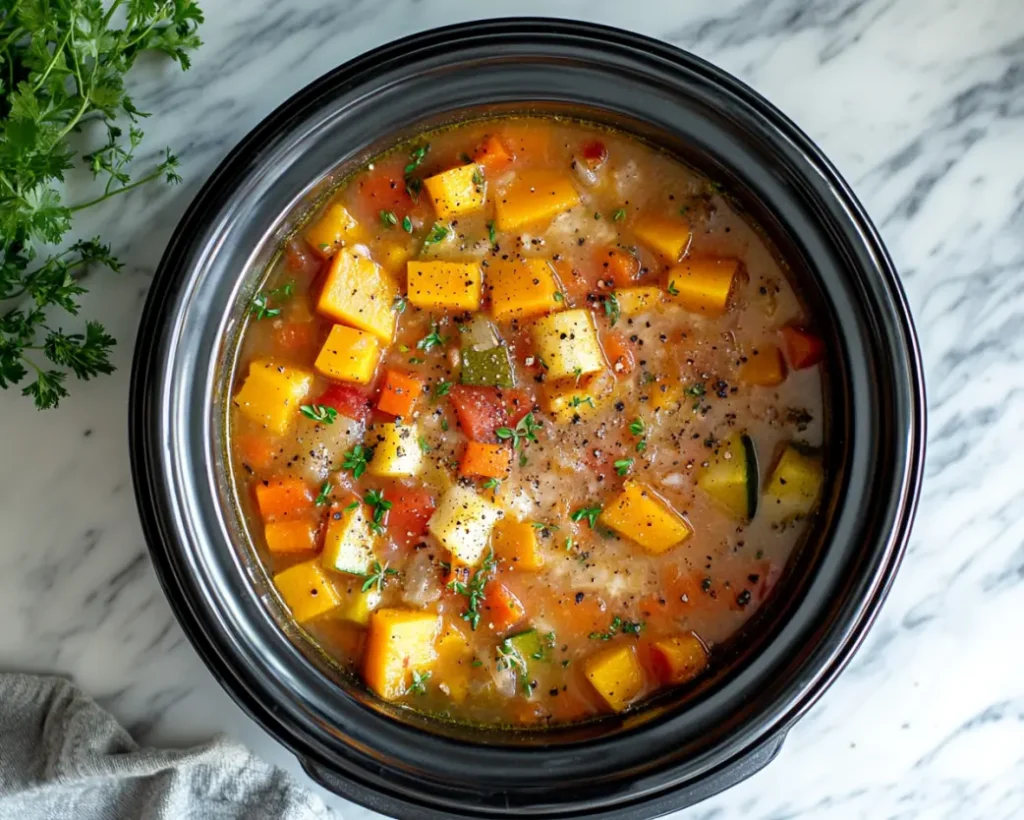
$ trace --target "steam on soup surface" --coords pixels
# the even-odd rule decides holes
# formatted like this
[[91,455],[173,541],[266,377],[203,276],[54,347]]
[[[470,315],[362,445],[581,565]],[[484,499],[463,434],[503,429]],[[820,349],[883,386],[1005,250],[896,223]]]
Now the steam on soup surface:
[[562,120],[513,117],[422,135],[355,173],[288,246],[253,305],[241,348],[230,423],[233,467],[253,536],[285,607],[319,644],[384,699],[461,720],[513,724],[565,722],[632,708],[657,689],[696,679],[714,662],[716,649],[762,605],[807,527],[822,486],[822,341],[806,329],[811,322],[782,269],[754,226],[735,212],[716,184],[628,135]]

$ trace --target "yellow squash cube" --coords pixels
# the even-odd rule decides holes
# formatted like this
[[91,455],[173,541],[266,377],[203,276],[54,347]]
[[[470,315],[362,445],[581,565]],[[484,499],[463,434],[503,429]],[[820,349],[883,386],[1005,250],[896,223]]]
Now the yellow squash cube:
[[700,639],[693,632],[683,635],[654,641],[650,646],[651,655],[658,668],[663,683],[679,684],[695,678],[708,666],[708,653]]
[[585,674],[597,692],[615,712],[623,711],[642,691],[644,686],[643,673],[632,646],[625,644],[620,644],[601,651],[585,660]]
[[368,573],[375,557],[374,553],[375,535],[370,527],[362,504],[353,508],[333,511],[328,521],[321,558],[322,565],[330,570],[357,575],[364,575]]
[[533,325],[532,334],[536,351],[546,366],[548,379],[575,377],[602,370],[606,366],[592,316],[587,309],[572,309],[548,315],[537,320]]
[[611,392],[604,396],[595,395],[585,386],[579,386],[571,383],[566,386],[551,388],[546,391],[544,397],[544,408],[556,422],[564,424],[579,423],[576,419],[583,420],[592,417],[598,412],[611,396]]
[[501,231],[511,231],[548,222],[559,214],[572,208],[580,202],[580,197],[569,175],[560,172],[547,170],[528,170],[520,173],[503,195],[495,199],[497,226]]
[[627,481],[620,495],[604,509],[600,517],[601,522],[622,535],[635,541],[652,554],[663,553],[687,539],[693,533],[690,525],[650,488],[633,481]]
[[424,179],[424,186],[433,204],[438,218],[445,221],[457,216],[478,211],[484,207],[485,197],[485,189],[483,176],[478,164],[467,164]]
[[500,508],[481,497],[471,490],[460,485],[453,485],[442,497],[428,523],[428,529],[457,560],[468,566],[477,566],[489,544],[493,528],[502,514]]
[[669,269],[666,275],[666,289],[668,298],[688,311],[710,317],[718,317],[726,312],[728,301],[739,266],[738,260],[725,258],[696,258],[689,259]]
[[316,369],[328,378],[362,384],[370,382],[373,377],[380,355],[380,343],[376,336],[357,329],[341,325],[334,325],[315,362]]
[[408,423],[399,424],[389,422],[375,425],[370,432],[367,445],[373,447],[374,454],[367,467],[369,474],[381,477],[407,477],[417,475],[422,468],[424,459],[422,449],[419,443],[419,430],[417,425]]
[[361,587],[364,582],[361,578],[354,581],[354,587],[348,591],[339,609],[339,614],[342,619],[364,626],[368,625],[371,614],[379,607],[383,595],[374,586],[364,592]]
[[297,622],[305,623],[338,607],[341,602],[341,597],[323,572],[318,559],[314,559],[295,565],[275,575],[273,580],[276,588]]
[[348,249],[342,249],[334,257],[317,306],[319,312],[335,320],[374,334],[386,344],[391,342],[395,328],[396,320],[393,306],[398,290],[390,275],[380,266],[371,260]]
[[299,408],[306,397],[313,383],[313,373],[270,360],[256,360],[251,363],[248,377],[233,401],[242,414],[278,435],[285,434],[298,414]]
[[660,288],[649,286],[639,286],[619,289],[615,292],[621,315],[626,316],[631,316],[654,309],[661,303],[663,292]]
[[480,305],[482,275],[480,266],[477,262],[461,263],[429,261],[425,262],[408,262],[407,271],[407,294],[409,302],[418,308],[431,309],[478,310]]
[[561,290],[548,259],[503,259],[490,263],[486,270],[487,278],[487,289],[491,298],[491,311],[496,321],[502,322],[532,317],[557,310],[564,305],[564,299],[560,300]]
[[766,487],[764,497],[764,510],[774,520],[787,520],[808,515],[813,509],[820,493],[824,478],[822,463],[817,457],[805,454],[792,445],[787,445],[774,469]]
[[321,256],[328,257],[335,252],[340,245],[365,241],[365,233],[343,205],[336,203],[327,207],[321,216],[305,233],[306,240]]
[[671,264],[677,263],[690,244],[691,236],[691,226],[684,220],[662,216],[648,215],[637,220],[633,225],[633,232],[642,242],[656,252],[667,262]]
[[436,660],[435,642],[440,628],[440,618],[436,613],[398,608],[384,608],[373,612],[370,617],[369,628],[363,660],[363,674],[367,684],[377,695],[387,700],[394,700],[406,694],[412,679],[412,671],[427,672]]

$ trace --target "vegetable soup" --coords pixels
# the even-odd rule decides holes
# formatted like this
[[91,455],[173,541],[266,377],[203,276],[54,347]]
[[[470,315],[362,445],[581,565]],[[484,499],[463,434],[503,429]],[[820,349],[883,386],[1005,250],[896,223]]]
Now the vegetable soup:
[[455,721],[545,726],[634,708],[657,690],[698,679],[715,661],[717,649],[762,606],[809,526],[823,483],[823,346],[783,264],[716,183],[631,136],[570,120],[509,117],[426,134],[394,149],[349,177],[286,247],[253,302],[241,345],[230,420],[231,464],[251,534],[284,606],[321,647],[383,699]]

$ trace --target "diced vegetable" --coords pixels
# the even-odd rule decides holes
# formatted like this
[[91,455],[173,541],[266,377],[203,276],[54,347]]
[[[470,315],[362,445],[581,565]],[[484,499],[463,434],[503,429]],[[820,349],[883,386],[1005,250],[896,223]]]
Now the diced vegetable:
[[533,681],[546,657],[543,639],[536,629],[531,628],[506,637],[498,646],[498,663],[514,671],[520,683],[519,690],[528,696],[533,692]]
[[655,308],[662,302],[663,291],[659,288],[650,286],[621,288],[615,291],[621,315],[625,317],[633,316]]
[[291,355],[302,356],[315,346],[317,335],[317,329],[313,321],[290,321],[275,328],[273,335],[276,346]]
[[364,422],[369,418],[371,411],[370,397],[367,389],[350,385],[332,384],[325,391],[314,403],[315,404],[335,409],[341,415],[356,422]]
[[546,160],[551,144],[550,134],[539,129],[512,125],[508,125],[501,129],[500,134],[502,141],[514,156],[516,162],[538,163]]
[[272,433],[282,435],[287,432],[297,416],[301,405],[313,383],[313,374],[303,369],[287,366],[271,360],[252,361],[247,379],[234,399],[235,404],[243,415],[267,428]]
[[487,269],[487,288],[490,295],[492,316],[499,322],[530,318],[557,310],[564,305],[564,300],[560,301],[561,288],[555,277],[550,262],[544,259],[511,257],[507,260],[496,260],[490,263]]
[[651,664],[655,673],[663,684],[681,684],[698,676],[708,666],[708,653],[700,639],[693,632],[652,642],[650,649]]
[[605,363],[592,316],[587,309],[574,309],[547,315],[537,320],[532,327],[532,335],[536,351],[546,366],[548,378],[555,379],[579,376],[604,369]]
[[370,173],[362,176],[356,184],[358,193],[356,209],[363,219],[378,221],[382,211],[394,213],[397,220],[402,220],[414,210],[415,204],[408,192],[403,176],[401,166],[383,162]]
[[663,553],[686,540],[693,532],[688,522],[648,487],[633,481],[627,481],[622,491],[604,510],[600,516],[601,523],[640,544],[644,549],[653,554]]
[[315,366],[318,371],[329,378],[360,384],[367,384],[372,380],[380,355],[380,342],[376,336],[360,330],[342,325],[334,325],[315,362]]
[[687,260],[669,269],[666,275],[667,298],[690,312],[697,313],[710,317],[720,316],[726,311],[729,297],[739,266],[738,260],[723,258],[700,258]]
[[789,364],[796,370],[809,368],[819,363],[824,358],[824,345],[820,338],[799,327],[788,326],[781,329],[781,333]]
[[602,395],[593,389],[594,384],[579,385],[571,384],[552,387],[546,390],[544,408],[558,423],[567,424],[578,423],[595,415],[606,403],[611,394]]
[[490,173],[500,172],[510,165],[514,158],[500,139],[494,135],[487,135],[473,154],[474,161],[485,168]]
[[341,603],[341,598],[332,584],[325,575],[316,557],[308,561],[295,565],[275,575],[274,584],[284,602],[298,623],[306,623],[337,608]]
[[373,426],[368,439],[368,444],[375,450],[367,469],[370,474],[381,477],[404,477],[417,475],[422,468],[423,454],[419,442],[419,430],[417,425],[409,423],[381,423]]
[[587,659],[585,663],[585,674],[597,692],[615,712],[624,711],[643,689],[643,673],[632,646],[625,644],[620,644],[598,652]]
[[632,226],[633,233],[647,246],[658,253],[667,263],[674,264],[679,261],[690,244],[691,236],[691,227],[685,220],[655,215],[646,215],[636,219]]
[[319,312],[338,322],[346,323],[373,334],[386,344],[390,343],[394,334],[396,320],[392,305],[398,292],[394,282],[389,274],[373,261],[348,249],[341,249],[333,260],[316,308]]
[[292,478],[279,478],[257,483],[255,489],[258,506],[264,521],[271,521],[299,517],[313,509],[313,496],[308,486],[302,481]]
[[515,386],[514,373],[508,349],[502,344],[483,350],[463,349],[461,353],[461,367],[460,382],[465,385],[510,388]]
[[393,242],[384,245],[380,251],[378,257],[378,261],[386,270],[397,274],[404,270],[406,265],[412,254],[412,249],[406,244],[401,244]]
[[340,508],[332,510],[327,526],[321,560],[324,567],[339,572],[361,575],[368,573],[374,559],[374,547],[376,538],[370,527],[362,503],[352,508]]
[[357,243],[365,240],[365,233],[343,205],[336,203],[327,207],[321,217],[306,231],[305,238],[312,248],[323,257],[328,257],[335,253],[340,245]]
[[477,566],[488,546],[493,528],[502,514],[500,509],[471,490],[456,484],[449,489],[441,499],[428,524],[428,529],[454,557],[466,565]]
[[394,700],[406,694],[414,671],[420,673],[430,670],[436,658],[434,645],[440,628],[440,619],[436,613],[396,608],[377,609],[371,614],[364,657],[363,672],[367,685],[379,696],[387,700]]
[[265,539],[268,549],[273,553],[286,553],[301,552],[315,549],[317,527],[314,521],[293,520],[289,521],[275,521],[267,524],[264,531]]
[[739,377],[742,382],[752,385],[766,387],[773,387],[782,383],[786,376],[786,366],[779,348],[770,344],[758,345],[757,350],[752,352],[739,371]]
[[749,435],[732,435],[719,443],[714,454],[707,461],[708,466],[699,468],[697,486],[731,516],[742,521],[751,520],[756,513],[759,496],[759,473],[754,445]]
[[409,547],[422,540],[427,531],[427,524],[436,506],[433,494],[428,489],[399,487],[394,494],[389,496],[392,501],[392,508],[388,511],[387,522],[387,531],[391,538],[400,546]]
[[633,350],[623,334],[617,331],[611,331],[603,333],[602,346],[605,357],[611,366],[612,372],[619,378],[624,378],[629,376],[635,368],[636,360]]
[[622,248],[613,246],[607,246],[600,249],[596,255],[596,260],[600,268],[600,281],[618,288],[628,288],[634,281],[639,274],[641,267],[639,259],[631,252]]
[[480,306],[482,277],[480,265],[475,262],[460,263],[433,261],[410,261],[407,267],[408,287],[408,301],[415,306],[424,309],[478,310]]
[[479,166],[475,162],[455,168],[425,179],[423,183],[429,195],[439,219],[446,221],[458,216],[479,211],[484,207],[485,197],[485,188]]
[[682,383],[675,379],[667,379],[650,386],[649,408],[654,412],[664,414],[675,412],[680,408],[684,395]]
[[383,384],[377,406],[380,411],[405,419],[410,418],[416,401],[422,395],[424,388],[423,381],[414,375],[397,370],[389,368],[385,371]]
[[508,416],[501,400],[501,392],[494,388],[457,385],[450,390],[449,398],[456,411],[458,422],[464,433],[472,440],[490,442],[497,441],[495,431],[509,422]]
[[517,230],[532,224],[546,223],[559,214],[579,204],[579,195],[569,176],[557,171],[537,169],[524,171],[519,174],[503,195],[496,197],[495,206],[498,229],[505,231]]
[[280,446],[267,436],[262,434],[246,434],[235,437],[243,463],[255,471],[264,471],[270,468],[276,459]]
[[792,444],[785,446],[765,489],[765,510],[774,520],[787,520],[808,515],[814,508],[824,480],[823,468],[819,458],[805,453]]
[[448,625],[437,642],[437,660],[435,664],[436,675],[442,686],[447,688],[448,695],[456,703],[462,703],[468,694],[473,658],[472,648],[463,633],[458,628]]
[[525,612],[523,605],[515,595],[502,583],[496,580],[490,580],[485,587],[484,611],[482,620],[495,632],[502,633],[513,627],[523,619]]
[[461,475],[491,478],[504,478],[509,474],[511,467],[512,450],[507,444],[493,444],[474,441],[469,441],[466,446],[461,459],[459,471]]
[[356,585],[347,594],[340,608],[340,616],[346,620],[363,626],[368,625],[371,613],[379,607],[382,597],[380,591],[373,587],[363,592],[361,585]]
[[496,556],[507,563],[516,570],[533,571],[540,569],[544,564],[544,559],[537,540],[537,529],[527,522],[521,522],[507,518],[497,523],[494,533],[494,547]]

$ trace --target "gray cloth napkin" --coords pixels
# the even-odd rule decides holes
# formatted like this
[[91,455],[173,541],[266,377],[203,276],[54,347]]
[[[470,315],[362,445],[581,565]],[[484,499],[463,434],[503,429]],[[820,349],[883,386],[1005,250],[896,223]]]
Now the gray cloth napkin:
[[335,817],[319,797],[298,787],[285,772],[258,759],[243,747],[222,737],[190,750],[165,751],[140,748],[112,716],[63,678],[0,673],[0,817],[21,820],[126,820],[230,819],[304,820]]

